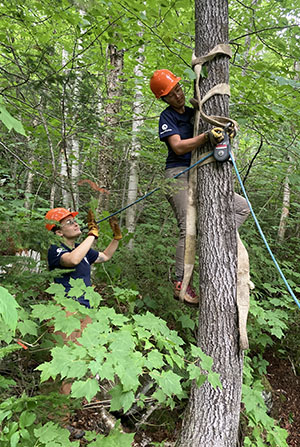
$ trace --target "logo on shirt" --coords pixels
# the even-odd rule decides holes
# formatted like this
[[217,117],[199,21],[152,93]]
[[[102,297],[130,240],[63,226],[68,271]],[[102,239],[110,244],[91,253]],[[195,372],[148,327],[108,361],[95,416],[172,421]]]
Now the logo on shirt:
[[57,248],[56,253],[57,251],[57,255],[61,254],[63,251],[66,251],[62,248]]
[[88,265],[89,263],[87,257],[86,256],[83,258]]
[[161,127],[162,131],[161,129],[160,135],[164,134],[165,132],[169,132],[173,130],[167,126],[169,125],[167,124],[163,124]]

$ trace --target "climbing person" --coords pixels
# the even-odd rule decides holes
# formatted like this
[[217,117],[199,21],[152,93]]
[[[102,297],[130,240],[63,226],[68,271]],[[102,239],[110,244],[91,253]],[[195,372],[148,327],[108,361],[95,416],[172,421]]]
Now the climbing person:
[[[177,175],[185,169],[190,166],[191,158],[191,152],[197,148],[204,145],[209,142],[213,145],[220,143],[224,138],[224,130],[217,127],[193,137],[194,127],[194,109],[185,105],[185,95],[179,82],[181,78],[176,76],[170,71],[166,69],[162,69],[154,72],[150,81],[150,87],[156,98],[161,100],[167,104],[167,108],[160,114],[159,123],[159,134],[160,140],[166,144],[168,150],[165,168],[165,178],[170,179]],[[179,297],[184,275],[184,260],[186,229],[186,212],[188,201],[188,171],[178,177],[176,180],[178,187],[175,192],[167,195],[167,198],[174,212],[179,230],[179,237],[176,249],[175,264],[174,297]],[[237,194],[235,194],[235,207],[237,228],[245,221],[250,211],[245,199]],[[191,284],[187,288],[184,297],[184,301],[188,304],[196,304],[200,301]]]

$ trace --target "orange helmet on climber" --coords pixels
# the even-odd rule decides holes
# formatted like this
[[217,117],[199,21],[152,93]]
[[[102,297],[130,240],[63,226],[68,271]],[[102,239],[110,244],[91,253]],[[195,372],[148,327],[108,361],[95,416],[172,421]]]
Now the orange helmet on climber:
[[[78,215],[78,212],[72,212],[64,208],[54,208],[47,212],[45,216],[45,219],[49,221],[57,221],[58,224],[63,218],[70,216],[74,217]],[[56,226],[54,222],[50,223],[50,222],[45,225],[47,229],[48,230],[50,231]]]
[[162,69],[154,72],[151,78],[150,83],[150,87],[157,99],[161,98],[161,97],[166,95],[177,85],[181,78],[176,76],[170,71],[166,69]]

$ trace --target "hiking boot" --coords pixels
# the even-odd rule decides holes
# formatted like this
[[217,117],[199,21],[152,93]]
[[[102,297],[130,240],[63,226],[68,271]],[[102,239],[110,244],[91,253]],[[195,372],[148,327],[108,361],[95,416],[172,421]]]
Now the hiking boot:
[[[187,288],[185,293],[183,302],[190,305],[198,305],[199,301],[199,297],[197,296],[195,292],[190,285]],[[176,299],[180,299],[180,293],[182,285],[182,281],[175,281],[174,284],[174,298]]]

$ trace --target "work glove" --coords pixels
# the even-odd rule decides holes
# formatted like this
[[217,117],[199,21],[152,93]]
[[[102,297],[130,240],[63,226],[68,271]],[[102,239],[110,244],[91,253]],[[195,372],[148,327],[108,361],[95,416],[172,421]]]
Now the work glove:
[[225,135],[224,130],[225,129],[218,127],[216,127],[207,132],[207,133],[210,143],[214,146],[215,146],[223,141]]
[[111,227],[113,234],[113,238],[116,240],[121,240],[122,238],[122,236],[120,228],[116,217],[114,216],[109,219],[109,223]]
[[235,128],[234,124],[231,124],[227,131],[230,139],[232,140],[236,135],[237,131],[236,130],[236,126]]
[[94,214],[92,210],[90,209],[89,209],[87,217],[88,229],[89,230],[88,235],[91,236],[91,235],[95,237],[96,240],[99,236],[99,231],[97,223],[96,223]]

